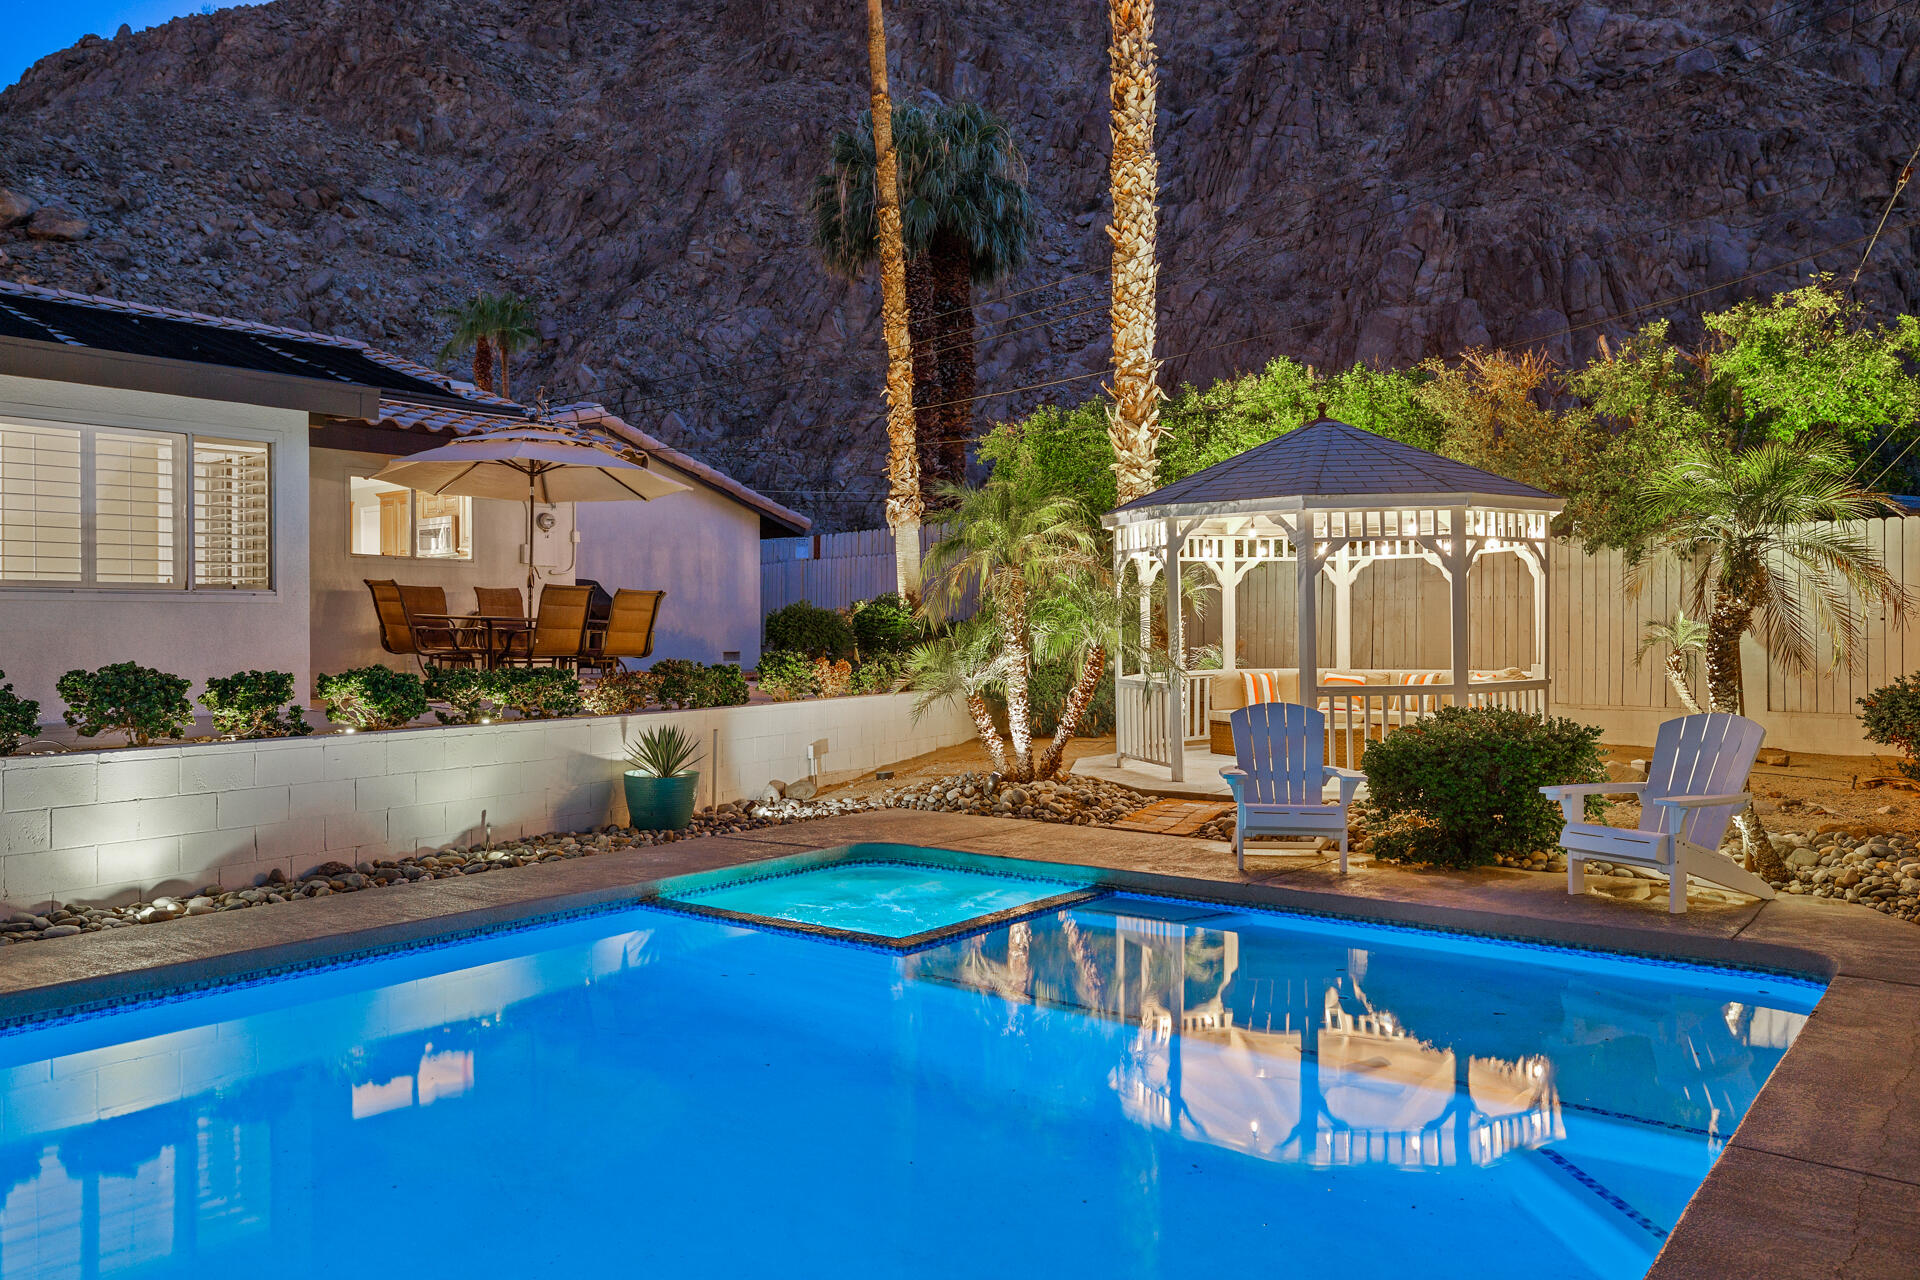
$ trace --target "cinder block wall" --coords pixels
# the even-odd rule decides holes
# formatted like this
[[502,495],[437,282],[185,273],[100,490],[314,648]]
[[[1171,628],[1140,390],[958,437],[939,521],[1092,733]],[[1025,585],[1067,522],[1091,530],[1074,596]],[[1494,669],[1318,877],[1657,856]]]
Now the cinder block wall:
[[495,840],[624,822],[624,743],[644,728],[676,722],[702,745],[700,804],[736,800],[757,792],[769,779],[806,776],[808,744],[826,739],[825,774],[864,771],[971,738],[974,729],[962,707],[933,707],[915,723],[912,694],[891,694],[620,717],[595,717],[85,752],[0,759],[0,899],[19,908],[60,901],[124,902],[214,882],[240,888],[276,868],[293,876],[327,860],[354,862],[479,840],[483,811]]

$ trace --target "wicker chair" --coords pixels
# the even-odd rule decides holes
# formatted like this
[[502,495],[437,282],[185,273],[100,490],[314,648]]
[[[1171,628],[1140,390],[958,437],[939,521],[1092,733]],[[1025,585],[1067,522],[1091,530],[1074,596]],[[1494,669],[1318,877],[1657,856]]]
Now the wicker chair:
[[533,629],[511,639],[503,654],[503,661],[517,665],[569,665],[578,662],[582,654],[590,593],[590,587],[554,584],[544,587],[541,592]]
[[621,669],[623,658],[643,659],[651,654],[653,647],[653,633],[665,592],[621,589],[614,594],[603,639],[599,647],[582,655],[579,666],[605,672]]

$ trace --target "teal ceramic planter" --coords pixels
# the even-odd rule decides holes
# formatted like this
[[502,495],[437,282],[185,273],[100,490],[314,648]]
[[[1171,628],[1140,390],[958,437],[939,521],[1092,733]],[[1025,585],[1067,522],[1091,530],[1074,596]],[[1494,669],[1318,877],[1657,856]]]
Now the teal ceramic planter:
[[630,770],[624,773],[623,781],[630,826],[642,830],[682,830],[688,826],[692,817],[699,774],[695,772],[662,778]]

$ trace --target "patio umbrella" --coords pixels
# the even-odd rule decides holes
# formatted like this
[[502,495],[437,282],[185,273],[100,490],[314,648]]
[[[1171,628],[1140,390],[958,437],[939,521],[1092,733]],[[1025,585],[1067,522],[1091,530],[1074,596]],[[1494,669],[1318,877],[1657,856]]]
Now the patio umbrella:
[[526,501],[529,605],[538,580],[533,558],[535,504],[541,503],[649,500],[685,490],[687,486],[650,469],[646,453],[566,426],[531,425],[475,434],[436,448],[391,461],[373,478],[431,494]]

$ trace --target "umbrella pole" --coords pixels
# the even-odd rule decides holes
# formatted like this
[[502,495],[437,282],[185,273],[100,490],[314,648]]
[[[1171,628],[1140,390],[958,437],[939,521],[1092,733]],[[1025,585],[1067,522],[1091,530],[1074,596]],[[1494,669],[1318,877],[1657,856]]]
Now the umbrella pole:
[[528,471],[528,490],[526,531],[527,541],[527,617],[534,617],[537,576],[534,557],[535,536],[534,521],[535,489],[536,475],[531,466]]

